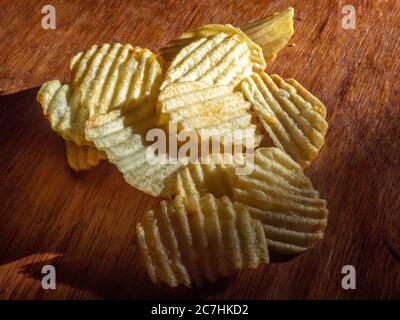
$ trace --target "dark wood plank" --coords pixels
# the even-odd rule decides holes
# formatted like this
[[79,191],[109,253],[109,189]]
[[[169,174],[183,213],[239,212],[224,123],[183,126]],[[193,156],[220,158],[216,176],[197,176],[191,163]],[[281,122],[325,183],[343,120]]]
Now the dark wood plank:
[[[341,9],[346,1],[183,1],[102,1],[96,2],[52,1],[57,11],[57,30],[41,29],[41,8],[47,1],[24,1],[4,2],[0,4],[0,97],[0,299],[59,298],[255,298],[260,299],[347,298],[400,298],[400,202],[399,198],[400,110],[400,60],[400,4],[395,0],[365,0],[351,1],[357,10],[357,26],[355,30],[341,29]],[[96,43],[117,41],[126,42],[156,50],[189,27],[213,22],[238,24],[263,17],[290,5],[295,6],[296,32],[292,40],[296,45],[284,49],[269,71],[297,79],[327,104],[330,127],[325,145],[320,155],[307,172],[328,202],[331,215],[325,239],[310,251],[288,262],[264,266],[254,271],[243,271],[230,278],[200,289],[171,288],[152,285],[140,264],[134,233],[135,225],[145,211],[157,205],[158,199],[144,195],[127,185],[114,167],[104,161],[99,168],[80,174],[72,173],[65,164],[62,140],[52,132],[35,99],[37,89],[44,81],[55,78],[68,80],[68,62],[72,55]],[[58,286],[56,290],[42,290],[40,269],[45,264],[56,265]],[[357,290],[344,291],[341,287],[341,268],[348,263],[357,269]]]

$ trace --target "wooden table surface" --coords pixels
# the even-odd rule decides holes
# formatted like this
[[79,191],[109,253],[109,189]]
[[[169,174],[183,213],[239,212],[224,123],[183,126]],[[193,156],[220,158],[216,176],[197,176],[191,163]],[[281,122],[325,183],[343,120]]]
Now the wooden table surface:
[[[400,298],[400,169],[399,165],[400,151],[400,3],[396,0],[349,0],[356,9],[356,29],[347,31],[341,27],[342,8],[348,1],[323,0],[319,1],[215,1],[31,1],[2,1],[0,5],[0,241],[0,299],[170,298],[328,299],[379,298]],[[324,147],[318,158],[307,171],[315,186],[328,201],[330,216],[325,239],[314,248],[290,261],[263,266],[254,271],[244,271],[200,289],[172,288],[151,284],[140,263],[134,229],[143,213],[157,204],[159,200],[143,194],[126,184],[116,168],[105,162],[91,171],[78,174],[71,171],[65,163],[63,140],[52,132],[35,98],[39,85],[50,79],[69,80],[68,62],[73,55],[94,43],[113,42],[126,42],[156,50],[188,28],[207,23],[226,23],[239,24],[264,17],[289,6],[295,7],[295,34],[288,46],[268,69],[285,77],[294,77],[324,101],[327,106],[330,127]],[[54,265],[57,272],[57,290],[44,290],[41,286],[41,267],[46,264]],[[42,8],[47,3],[56,7],[57,30],[45,30],[41,28]],[[342,290],[342,267],[349,264],[356,268],[357,290]]]

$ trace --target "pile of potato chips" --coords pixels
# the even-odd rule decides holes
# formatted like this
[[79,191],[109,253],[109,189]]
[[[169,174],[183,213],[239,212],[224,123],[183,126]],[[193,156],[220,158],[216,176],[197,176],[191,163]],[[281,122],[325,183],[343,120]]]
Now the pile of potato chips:
[[[247,24],[239,28],[228,25],[205,25],[185,32],[176,40],[172,41],[156,55],[147,49],[119,44],[95,45],[73,57],[70,64],[71,80],[63,85],[57,80],[46,82],[38,92],[37,98],[53,130],[64,138],[68,164],[77,171],[90,169],[106,158],[116,166],[130,185],[148,194],[165,198],[157,208],[146,213],[136,228],[141,253],[150,278],[155,282],[164,282],[173,287],[183,284],[190,287],[228,275],[231,271],[244,268],[255,268],[270,261],[270,254],[295,255],[306,250],[323,238],[328,216],[326,204],[303,171],[316,157],[323,145],[327,127],[325,105],[293,79],[284,80],[280,76],[267,74],[264,69],[274,61],[279,50],[286,46],[293,33],[293,8],[289,9],[262,20]],[[197,134],[200,141],[206,139],[201,133],[203,129],[225,130],[246,129],[253,135],[256,147],[250,175],[238,175],[236,171],[240,161],[236,159],[228,163],[212,158],[208,161],[188,164],[188,159],[178,159],[174,162],[151,163],[146,156],[153,149],[147,135],[150,129],[161,129],[171,140],[169,128],[172,122],[179,131],[190,129]],[[262,147],[263,136],[268,136],[274,147]]]

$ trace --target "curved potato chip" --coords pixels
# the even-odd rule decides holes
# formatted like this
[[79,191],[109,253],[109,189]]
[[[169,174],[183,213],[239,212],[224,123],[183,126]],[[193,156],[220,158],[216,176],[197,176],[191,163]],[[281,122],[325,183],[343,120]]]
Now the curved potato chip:
[[48,119],[52,129],[66,140],[71,140],[80,145],[93,145],[84,138],[84,131],[85,123],[89,116],[89,110],[80,106],[80,95],[73,95],[73,90],[69,84],[62,84],[57,80],[52,80],[43,84],[37,95],[38,102],[42,105],[43,113]]
[[164,48],[160,49],[160,55],[167,61],[171,61],[178,53],[182,49],[191,43],[204,37],[208,37],[222,32],[231,36],[236,35],[243,41],[247,43],[247,45],[251,52],[251,60],[253,63],[254,70],[263,70],[266,68],[266,64],[261,47],[256,43],[251,40],[248,36],[239,29],[229,24],[208,24],[184,32],[179,38],[168,43]]
[[176,164],[169,162],[160,162],[156,159],[155,164],[151,161],[149,152],[151,147],[150,143],[146,141],[146,135],[149,129],[155,128],[159,118],[154,116],[154,108],[149,105],[145,104],[143,106],[127,110],[115,110],[108,113],[95,116],[87,121],[86,136],[88,140],[93,141],[97,148],[105,152],[110,162],[114,163],[123,174],[126,181],[131,185],[144,192],[154,196],[161,196],[170,198],[175,185],[176,177],[176,172],[184,166],[179,162],[185,160],[179,159]]
[[275,145],[285,151],[297,162],[303,167],[307,167],[316,157],[324,143],[324,138],[327,131],[328,125],[325,119],[326,111],[325,106],[314,96],[292,79],[285,81],[277,75],[270,76],[263,72],[259,74],[254,73],[242,82],[241,89],[248,101],[252,103],[254,110],[263,126],[268,133]]
[[209,193],[218,198],[225,196],[232,198],[233,184],[233,180],[236,174],[237,174],[236,169],[245,165],[247,161],[251,161],[251,158],[246,158],[246,154],[215,153],[210,155],[206,158],[203,158],[198,162],[190,164],[178,172],[176,183],[176,194],[182,196],[185,200],[194,197],[200,198]]
[[282,48],[286,46],[289,40],[292,36],[294,32],[293,23],[294,9],[290,7],[283,11],[276,13],[273,15],[264,19],[256,21],[240,26],[240,28],[245,34],[262,48],[263,54],[268,65],[272,63],[276,58],[277,54]]
[[72,59],[70,67],[71,69],[71,86],[80,91],[82,99],[82,106],[91,110],[90,115],[105,113],[118,108],[126,107],[135,107],[139,105],[144,101],[151,99],[155,100],[162,80],[163,67],[163,63],[161,59],[149,50],[138,47],[133,47],[129,44],[124,45],[117,43],[112,45],[108,44],[104,44],[101,46],[94,45],[88,51],[79,53]]
[[[255,138],[254,144],[257,145],[262,141],[262,135],[257,129],[252,113],[249,112],[251,104],[244,99],[241,93],[237,92],[232,92],[232,86],[216,85],[211,85],[201,82],[184,82],[170,84],[161,91],[158,102],[158,111],[160,114],[161,123],[169,121],[178,124],[178,130],[193,130],[201,139],[209,136],[213,136],[212,129],[214,129],[216,135],[220,136],[225,133],[231,137],[234,142],[242,143],[243,139],[249,135]],[[243,137],[235,140],[234,129],[248,129],[248,132],[242,131]],[[209,128],[209,132],[204,131]]]
[[208,163],[198,163],[190,164],[178,172],[176,183],[176,194],[181,195],[184,199],[194,197],[201,197],[208,193],[209,193],[218,198],[225,196],[232,197],[232,186],[234,175],[234,171],[235,167],[233,163],[227,164],[223,162],[215,163],[211,161]]
[[233,200],[245,206],[253,218],[258,219],[263,222],[269,250],[273,252],[288,254],[296,254],[304,251],[311,247],[319,240],[323,238],[325,228],[327,223],[328,213],[325,200],[319,198],[319,194],[313,187],[310,179],[304,175],[302,168],[284,152],[277,148],[260,148],[255,151],[253,172],[249,175],[236,176],[233,181]]
[[178,82],[201,81],[211,85],[218,84],[235,86],[243,79],[251,74],[252,68],[251,53],[246,42],[242,40],[238,35],[230,36],[225,33],[218,33],[208,37],[204,37],[184,47],[176,56],[171,63],[166,73],[166,77],[160,89],[167,87],[166,86],[171,83]]
[[200,285],[207,281],[215,281],[218,276],[228,276],[231,271],[244,268],[256,268],[262,263],[269,263],[268,250],[262,224],[258,221],[251,218],[247,210],[239,205],[235,205],[226,197],[216,199],[209,194],[200,199],[194,197],[193,201],[197,203],[194,210],[186,207],[183,198],[179,196],[174,200],[161,202],[160,208],[146,213],[141,223],[136,226],[140,251],[144,260],[147,271],[152,281],[156,283],[165,282],[172,287],[182,284],[188,287]]
[[49,81],[42,86],[36,99],[41,103],[44,113],[49,119],[52,128],[67,140],[71,140],[80,145],[84,144],[91,145],[93,144],[85,140],[85,125],[87,120],[94,115],[105,113],[112,110],[126,107],[133,108],[148,100],[155,100],[162,80],[163,73],[161,60],[149,50],[116,43],[112,45],[106,44],[100,46],[94,45],[86,51],[79,53],[70,62],[71,74],[71,82],[63,85],[57,80]]
[[88,170],[93,167],[98,165],[101,162],[99,161],[107,158],[104,153],[99,151],[95,148],[90,146],[79,146],[73,142],[66,140],[65,142],[65,146],[67,161],[69,167],[78,172],[84,170]]

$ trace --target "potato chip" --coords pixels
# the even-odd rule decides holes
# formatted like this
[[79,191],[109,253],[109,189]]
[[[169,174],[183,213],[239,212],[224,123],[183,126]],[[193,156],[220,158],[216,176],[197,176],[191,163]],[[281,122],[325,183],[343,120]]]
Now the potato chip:
[[150,50],[137,47],[133,47],[128,44],[123,45],[118,43],[113,45],[105,44],[101,46],[94,45],[87,51],[83,53],[79,53],[71,60],[71,85],[76,89],[80,91],[82,99],[82,106],[91,110],[90,115],[105,113],[118,108],[127,107],[136,107],[146,100],[152,99],[156,99],[162,79],[162,67],[163,63],[162,59],[154,54]]
[[251,60],[253,63],[253,68],[256,70],[264,70],[266,67],[266,63],[264,59],[263,52],[260,46],[254,42],[244,33],[238,28],[236,28],[229,24],[207,24],[194,29],[189,30],[183,33],[179,38],[168,43],[164,48],[160,49],[160,55],[167,61],[172,61],[181,49],[193,42],[205,37],[209,37],[221,32],[231,36],[236,35],[243,41],[247,43],[247,45],[251,52]]
[[311,247],[319,240],[323,238],[328,216],[328,211],[326,207],[326,201],[320,198],[318,193],[313,187],[310,179],[304,175],[302,168],[284,152],[277,148],[258,148],[255,152],[253,172],[249,175],[236,176],[233,181],[233,200],[245,206],[253,218],[261,220],[264,226],[269,251],[287,254],[296,254],[304,251]]
[[[238,92],[233,92],[231,86],[219,85],[212,85],[202,82],[184,82],[180,83],[173,83],[164,88],[159,95],[158,110],[162,122],[170,121],[178,125],[178,130],[192,130],[197,133],[200,139],[205,139],[209,134],[200,129],[214,129],[216,134],[219,135],[226,133],[232,137],[232,140],[236,142],[233,130],[238,129],[248,129],[251,136],[255,138],[255,145],[258,145],[262,139],[261,133],[257,130],[257,126],[255,120],[250,112],[251,104],[244,99],[242,94]],[[246,132],[242,132],[245,138]],[[237,143],[242,143],[242,139]]]
[[[218,198],[225,196],[232,198],[233,184],[234,177],[237,173],[236,170],[246,164],[246,161],[251,161],[251,158],[247,158],[245,153],[232,154],[228,153],[213,153],[197,162],[189,164],[184,168],[178,172],[176,183],[176,194],[182,196],[184,200],[189,199],[190,200],[194,197],[200,198],[209,193]],[[186,204],[190,207],[190,203]]]
[[225,164],[224,162],[215,163],[211,161],[208,163],[198,163],[190,164],[177,173],[176,194],[181,195],[184,199],[194,197],[201,197],[208,193],[209,193],[218,198],[225,196],[232,197],[232,185],[235,172],[234,171],[235,167],[234,163]]
[[87,120],[94,115],[105,113],[112,110],[126,107],[133,108],[148,100],[155,100],[161,83],[163,74],[162,61],[149,50],[120,44],[105,44],[101,46],[95,45],[85,52],[78,53],[71,61],[71,82],[63,85],[57,80],[50,81],[44,84],[39,91],[37,99],[41,104],[45,115],[49,119],[52,129],[62,136],[67,140],[71,140],[80,145],[93,145],[85,139],[85,125]]
[[266,61],[269,66],[276,58],[278,52],[287,45],[288,42],[294,33],[293,22],[294,9],[291,7],[283,11],[261,20],[255,21],[239,27],[251,39],[261,47]]
[[42,105],[43,113],[48,119],[53,130],[59,134],[66,140],[71,140],[80,145],[91,145],[91,143],[86,141],[83,131],[86,121],[89,116],[89,110],[80,107],[80,97],[73,94],[73,90],[69,84],[62,84],[57,80],[52,80],[43,84],[37,95],[38,102]]
[[137,234],[140,251],[143,257],[150,278],[154,283],[165,282],[172,287],[182,284],[188,287],[201,285],[207,281],[215,281],[218,276],[227,276],[234,270],[245,268],[256,268],[262,263],[269,263],[269,256],[265,236],[261,222],[251,218],[248,212],[243,206],[234,204],[226,197],[216,199],[209,194],[200,199],[194,196],[193,201],[197,203],[194,209],[186,207],[183,198],[179,196],[173,200],[161,202],[159,209],[147,212],[141,222],[137,226]]
[[168,84],[178,82],[201,81],[211,85],[217,84],[234,86],[240,83],[240,81],[250,75],[252,70],[251,52],[246,42],[241,39],[238,35],[231,36],[225,33],[218,33],[208,37],[204,37],[186,46],[178,53],[172,61],[166,73],[166,77],[160,88],[165,88]]
[[100,151],[93,147],[87,146],[77,146],[74,142],[66,140],[65,142],[65,146],[67,161],[68,165],[74,170],[78,172],[84,170],[88,170],[93,167],[98,165],[102,159],[107,159],[104,153]]
[[149,129],[155,128],[158,121],[158,117],[154,116],[154,107],[150,104],[144,104],[140,107],[127,110],[121,109],[93,117],[87,122],[86,135],[87,139],[94,142],[97,148],[105,152],[110,162],[114,163],[123,174],[125,179],[129,184],[142,191],[154,196],[161,196],[170,198],[175,185],[176,177],[176,172],[184,167],[180,162],[186,159],[179,159],[176,164],[167,161],[162,163],[156,159],[155,163],[152,162],[151,143],[146,141],[146,135]]
[[324,143],[324,139],[328,126],[325,120],[326,110],[324,105],[314,96],[292,79],[285,81],[277,75],[270,76],[263,72],[259,74],[254,73],[242,82],[241,89],[248,101],[252,103],[254,110],[263,126],[276,146],[284,150],[297,162],[303,167],[307,167],[316,157]]

